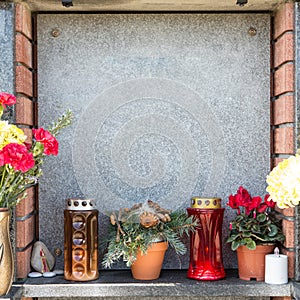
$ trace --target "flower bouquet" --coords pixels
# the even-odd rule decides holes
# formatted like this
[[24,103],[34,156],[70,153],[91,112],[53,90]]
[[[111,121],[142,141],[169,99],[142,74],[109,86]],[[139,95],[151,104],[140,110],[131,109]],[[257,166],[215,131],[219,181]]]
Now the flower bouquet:
[[[72,113],[68,110],[58,121],[52,124],[52,127],[47,130],[43,128],[36,129],[32,129],[33,137],[32,143],[25,142],[27,138],[22,129],[3,120],[0,121],[0,207],[10,209],[17,205],[22,199],[26,197],[26,189],[36,184],[39,178],[42,174],[41,166],[43,162],[43,157],[51,155],[57,155],[59,145],[56,136],[61,129],[71,124],[72,118]],[[1,118],[6,105],[12,105],[16,103],[16,97],[10,94],[4,92],[0,92],[0,116]]]
[[296,154],[295,156],[291,156],[278,164],[270,173],[267,177],[267,182],[268,186],[266,190],[270,195],[270,199],[275,202],[279,208],[287,208],[297,206],[300,202],[300,155]]
[[[14,269],[14,263],[10,238],[9,235],[10,210],[26,197],[26,189],[34,185],[38,182],[38,178],[42,175],[41,165],[45,156],[54,155],[58,155],[58,143],[55,137],[61,129],[67,126],[71,123],[72,117],[71,111],[67,111],[50,129],[46,130],[44,128],[32,129],[33,137],[32,143],[25,142],[27,138],[23,130],[12,124],[9,124],[8,121],[0,120],[0,272],[1,276],[0,285],[0,296],[8,293],[12,284]],[[4,92],[0,92],[0,119],[1,119],[5,108],[16,103],[16,97],[10,94]]]
[[285,241],[280,225],[280,220],[277,219],[274,212],[275,202],[269,199],[269,195],[264,196],[264,202],[260,196],[252,197],[246,189],[240,186],[236,194],[229,196],[228,206],[237,211],[235,219],[230,222],[230,233],[227,242],[231,244],[231,249],[235,250],[240,246],[244,245],[249,249],[255,249],[257,244],[258,245],[266,244]]

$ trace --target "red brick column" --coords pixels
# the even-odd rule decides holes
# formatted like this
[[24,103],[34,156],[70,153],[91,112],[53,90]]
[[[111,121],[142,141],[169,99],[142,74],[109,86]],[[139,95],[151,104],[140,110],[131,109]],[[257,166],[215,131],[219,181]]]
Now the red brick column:
[[[276,166],[281,161],[285,158],[295,153],[295,118],[294,114],[295,108],[295,90],[294,85],[295,81],[294,72],[295,74],[294,47],[294,3],[284,3],[275,14],[274,20],[273,37],[272,43],[273,49],[272,74],[273,90],[271,91],[272,101],[272,106],[271,134],[273,142],[272,157],[272,166]],[[293,250],[295,246],[294,239],[295,232],[294,215],[294,209],[279,210],[283,218],[283,231],[286,236],[286,240],[284,245],[286,249],[282,251],[289,256],[289,277],[294,278],[295,267],[294,263],[295,259],[295,254]],[[288,297],[276,297],[273,299],[291,299]]]
[[[16,94],[17,98],[16,111],[16,117],[15,121],[17,125],[23,129],[28,137],[28,142],[32,141],[31,128],[35,123],[34,108],[34,101],[35,97],[33,80],[34,76],[33,61],[32,22],[31,13],[25,5],[17,4],[15,14],[16,18],[15,25],[16,35],[15,39],[16,85]],[[16,208],[15,214],[16,218],[16,278],[26,278],[30,270],[30,260],[32,245],[36,237],[36,211],[35,188],[30,188],[27,192],[27,196]]]

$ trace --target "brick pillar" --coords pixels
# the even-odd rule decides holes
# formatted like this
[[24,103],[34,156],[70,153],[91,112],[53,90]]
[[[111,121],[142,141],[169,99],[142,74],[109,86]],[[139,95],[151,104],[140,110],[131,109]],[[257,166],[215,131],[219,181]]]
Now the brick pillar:
[[[273,47],[272,72],[273,76],[272,80],[273,84],[273,88],[271,92],[272,100],[272,105],[271,136],[273,141],[272,158],[272,166],[276,166],[282,160],[295,153],[295,74],[294,43],[295,30],[294,29],[294,3],[284,3],[275,13],[272,43]],[[294,209],[289,209],[279,210],[283,223],[283,231],[286,236],[283,252],[288,255],[289,261],[289,277],[293,278],[295,274],[295,214]]]
[[[31,131],[31,127],[35,125],[34,106],[34,98],[35,100],[33,80],[34,76],[33,53],[32,19],[30,10],[25,5],[17,4],[15,10],[15,29],[16,33],[15,40],[15,64],[16,62],[15,73],[16,78],[15,80],[16,86],[15,86],[17,101],[15,115],[15,123],[23,129],[28,138],[27,141],[31,142],[32,138]],[[30,260],[32,245],[36,237],[36,211],[35,188],[33,187],[27,190],[27,197],[17,206],[15,211],[16,231],[16,278],[26,278],[30,270]]]

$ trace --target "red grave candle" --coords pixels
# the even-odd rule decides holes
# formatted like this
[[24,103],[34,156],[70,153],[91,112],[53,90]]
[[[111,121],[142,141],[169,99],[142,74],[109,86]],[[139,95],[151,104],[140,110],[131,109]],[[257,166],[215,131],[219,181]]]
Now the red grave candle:
[[194,197],[192,200],[192,207],[187,209],[189,216],[193,216],[199,220],[199,225],[194,233],[191,234],[190,241],[190,261],[187,276],[189,278],[199,280],[218,280],[225,277],[225,272],[222,260],[222,228],[224,209],[220,207],[221,199],[217,198],[202,198]]

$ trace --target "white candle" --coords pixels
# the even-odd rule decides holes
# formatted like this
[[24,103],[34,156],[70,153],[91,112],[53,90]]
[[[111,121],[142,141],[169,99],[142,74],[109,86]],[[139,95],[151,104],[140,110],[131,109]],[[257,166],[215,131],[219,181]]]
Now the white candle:
[[288,262],[287,255],[279,254],[269,254],[265,256],[265,282],[269,284],[284,284],[288,282]]

